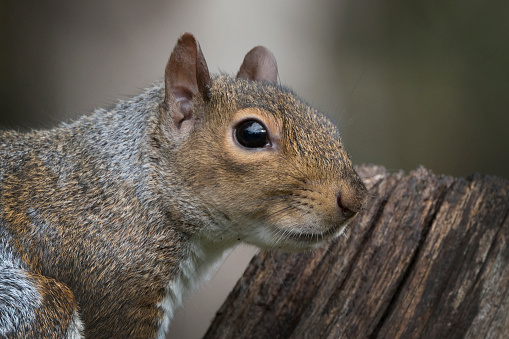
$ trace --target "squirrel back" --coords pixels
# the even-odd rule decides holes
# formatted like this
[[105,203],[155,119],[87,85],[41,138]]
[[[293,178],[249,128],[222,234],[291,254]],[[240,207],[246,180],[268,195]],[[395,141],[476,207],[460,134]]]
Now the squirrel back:
[[163,338],[174,309],[180,305],[182,298],[204,280],[229,249],[242,241],[267,249],[299,251],[315,248],[339,234],[365,203],[366,191],[342,146],[337,128],[326,118],[277,81],[277,65],[271,52],[260,46],[248,52],[236,77],[225,75],[211,76],[198,43],[192,34],[185,33],[178,41],[166,67],[164,83],[153,87],[140,95],[119,103],[110,110],[101,110],[52,130],[22,134],[10,131],[0,133],[0,336],[23,337]]

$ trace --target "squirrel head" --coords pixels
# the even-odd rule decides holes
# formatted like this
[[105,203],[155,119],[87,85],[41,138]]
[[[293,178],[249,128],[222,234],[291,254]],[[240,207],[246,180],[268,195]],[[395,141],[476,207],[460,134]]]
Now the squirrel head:
[[327,118],[304,102],[289,89],[277,83],[278,74],[276,60],[269,50],[261,46],[256,47],[247,54],[236,77],[223,75],[211,77],[198,42],[193,35],[186,33],[180,37],[168,62],[165,73],[165,98],[159,109],[157,123],[158,129],[153,138],[158,160],[159,172],[167,173],[159,184],[163,195],[174,196],[174,181],[178,180],[180,202],[168,199],[169,213],[180,214],[179,220],[186,220],[186,231],[192,235],[203,236],[212,241],[241,241],[264,248],[282,248],[288,250],[299,250],[312,248],[341,233],[345,226],[362,208],[366,199],[366,188],[352,166],[347,153],[343,148],[337,128]]

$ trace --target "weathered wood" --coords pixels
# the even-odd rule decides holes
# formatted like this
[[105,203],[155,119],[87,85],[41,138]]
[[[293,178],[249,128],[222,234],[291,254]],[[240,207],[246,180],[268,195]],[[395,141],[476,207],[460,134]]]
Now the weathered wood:
[[509,338],[509,180],[486,176],[475,175],[468,179],[436,176],[422,167],[405,176],[402,172],[389,174],[382,167],[366,166],[358,169],[372,195],[370,202],[349,228],[348,236],[340,238],[327,247],[312,253],[293,254],[268,252],[255,257],[217,314],[204,338]]

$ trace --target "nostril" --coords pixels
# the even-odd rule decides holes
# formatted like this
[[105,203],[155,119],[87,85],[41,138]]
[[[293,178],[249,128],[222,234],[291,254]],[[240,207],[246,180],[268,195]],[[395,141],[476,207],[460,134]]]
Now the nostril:
[[354,216],[356,212],[357,211],[353,211],[348,205],[348,203],[347,199],[344,198],[341,193],[338,193],[337,198],[337,204],[342,214],[345,218],[350,218]]

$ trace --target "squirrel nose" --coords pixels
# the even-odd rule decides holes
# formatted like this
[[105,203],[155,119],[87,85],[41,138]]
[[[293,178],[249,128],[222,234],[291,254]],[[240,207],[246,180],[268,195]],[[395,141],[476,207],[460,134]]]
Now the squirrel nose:
[[337,204],[340,211],[343,216],[347,219],[352,218],[356,213],[360,211],[364,203],[366,196],[364,192],[359,192],[347,190],[343,192],[337,192]]

